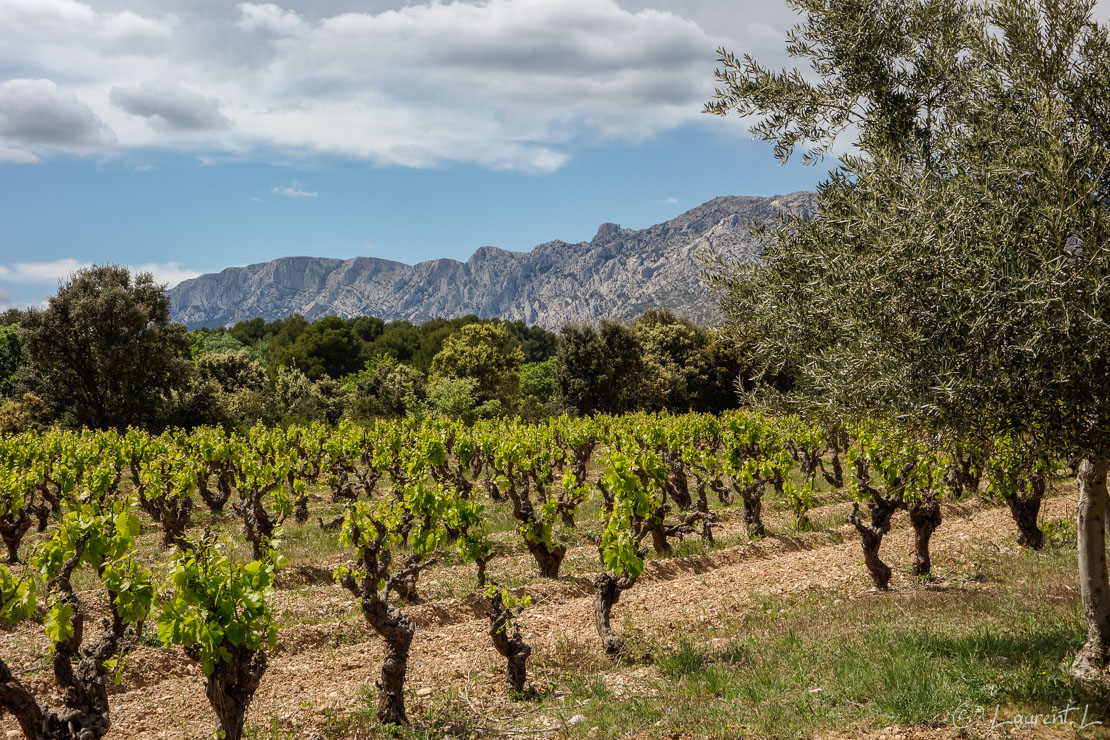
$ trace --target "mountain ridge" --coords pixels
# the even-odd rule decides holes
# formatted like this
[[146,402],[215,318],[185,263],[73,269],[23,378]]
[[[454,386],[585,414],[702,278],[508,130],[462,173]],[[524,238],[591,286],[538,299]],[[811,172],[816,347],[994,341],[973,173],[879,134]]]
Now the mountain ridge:
[[815,209],[813,192],[801,191],[776,197],[721,196],[659,224],[635,231],[610,222],[602,223],[591,241],[570,243],[555,239],[521,253],[492,246],[480,246],[464,261],[444,257],[412,264],[370,256],[335,258],[292,256],[223,270],[184,281],[169,291],[172,316],[192,327],[226,325],[260,316],[268,320],[299,313],[311,320],[332,314],[347,317],[371,314],[387,320],[424,320],[470,314],[516,320],[553,328],[569,322],[594,321],[603,317],[630,319],[652,306],[665,306],[697,321],[710,324],[719,317],[714,299],[699,277],[704,269],[695,255],[704,248],[733,260],[757,259],[764,246],[751,237],[750,224],[767,222],[781,214],[811,217]]

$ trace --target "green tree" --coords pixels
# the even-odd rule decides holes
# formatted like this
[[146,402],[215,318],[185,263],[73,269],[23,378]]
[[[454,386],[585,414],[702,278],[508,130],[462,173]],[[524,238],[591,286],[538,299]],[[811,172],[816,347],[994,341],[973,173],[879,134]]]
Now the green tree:
[[491,401],[498,401],[506,408],[511,408],[519,394],[519,368],[524,359],[522,351],[507,329],[503,326],[487,323],[465,325],[446,340],[442,348],[432,361],[431,371],[432,377],[452,377],[475,380],[475,400],[479,405]]
[[345,382],[349,382],[352,396],[351,407],[353,416],[357,418],[392,417],[403,416],[417,412],[424,394],[424,379],[422,374],[410,367],[400,363],[390,355],[382,354],[367,362],[365,369]]
[[531,362],[523,364],[520,369],[520,391],[522,396],[526,398],[530,396],[545,404],[550,402],[554,395],[555,358],[551,357],[541,362]]
[[12,395],[15,389],[17,371],[23,363],[23,353],[19,327],[15,325],[0,326],[0,396],[7,397]]
[[722,51],[719,89],[709,111],[761,116],[753,131],[785,159],[800,145],[815,157],[848,130],[862,154],[844,157],[818,192],[818,217],[810,222],[793,220],[776,229],[761,267],[723,271],[716,280],[734,337],[753,341],[764,373],[791,367],[795,384],[775,400],[789,406],[900,418],[918,427],[961,441],[984,435],[1035,435],[1045,452],[1079,458],[1079,575],[1089,639],[1072,664],[1077,677],[1106,681],[1110,675],[1110,592],[1105,555],[1106,477],[1110,456],[1110,349],[1105,340],[1110,308],[1107,190],[1110,182],[1110,106],[1105,94],[1110,75],[1108,30],[1091,20],[1092,3],[1084,0],[991,0],[980,4],[935,0],[871,0],[863,11],[856,0],[794,0],[806,20],[789,36],[789,53],[809,61],[815,74],[776,72]]
[[338,378],[357,371],[362,365],[361,353],[362,342],[349,323],[340,317],[328,316],[310,324],[300,332],[293,343],[274,349],[274,359],[280,365],[296,367],[311,380],[317,380],[325,375]]
[[123,428],[129,425],[148,426],[170,391],[183,387],[188,377],[190,348],[185,326],[170,322],[169,301],[163,286],[155,284],[149,272],[132,276],[126,267],[110,265],[80,269],[62,284],[45,309],[29,309],[22,322],[22,335],[31,389],[50,406],[69,415],[72,422],[98,428]]
[[558,398],[567,406],[582,414],[598,412],[619,413],[642,408],[654,408],[658,391],[652,384],[642,345],[634,332],[620,321],[603,319],[598,327],[572,324],[562,327],[556,361],[555,386]]

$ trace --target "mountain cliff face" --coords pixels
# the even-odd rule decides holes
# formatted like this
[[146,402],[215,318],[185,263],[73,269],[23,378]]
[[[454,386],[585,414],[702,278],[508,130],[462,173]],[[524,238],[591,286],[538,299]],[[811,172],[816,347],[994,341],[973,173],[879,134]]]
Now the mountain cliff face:
[[192,327],[226,325],[260,316],[268,320],[299,313],[310,320],[331,314],[345,317],[371,315],[390,320],[407,319],[418,323],[436,317],[454,317],[468,314],[517,320],[554,329],[568,322],[594,321],[603,317],[632,319],[649,307],[666,307],[705,324],[719,318],[714,299],[699,277],[704,269],[696,254],[707,249],[731,259],[757,259],[763,246],[751,237],[750,224],[769,221],[783,213],[808,217],[814,213],[814,194],[805,192],[767,198],[729,196],[717,198],[664,223],[642,230],[624,229],[613,223],[602,224],[592,241],[573,244],[553,240],[524,253],[484,246],[463,263],[443,258],[411,265],[364,256],[345,260],[307,257],[290,257],[221,271],[185,281],[169,291],[173,317]]

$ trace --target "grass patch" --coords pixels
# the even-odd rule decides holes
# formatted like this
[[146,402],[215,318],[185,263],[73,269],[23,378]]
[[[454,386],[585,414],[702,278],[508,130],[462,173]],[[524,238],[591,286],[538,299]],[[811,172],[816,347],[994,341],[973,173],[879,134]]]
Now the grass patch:
[[[613,692],[598,676],[570,678],[562,687],[574,698],[606,698],[573,707],[587,719],[567,729],[570,735],[605,738],[666,736],[807,738],[820,731],[891,726],[952,729],[954,722],[973,722],[967,733],[974,738],[987,732],[997,707],[1001,717],[1057,712],[1068,706],[1091,706],[1090,718],[1110,722],[1109,695],[1091,692],[1071,679],[1068,670],[1071,657],[1086,639],[1076,594],[1066,586],[1074,579],[1073,554],[1064,546],[1040,553],[1028,552],[993,564],[985,575],[992,586],[953,587],[943,590],[910,590],[852,600],[831,593],[809,592],[783,597],[753,594],[745,618],[710,626],[653,650],[655,675],[631,696]],[[1090,727],[1081,737],[1109,737],[1102,727]]]

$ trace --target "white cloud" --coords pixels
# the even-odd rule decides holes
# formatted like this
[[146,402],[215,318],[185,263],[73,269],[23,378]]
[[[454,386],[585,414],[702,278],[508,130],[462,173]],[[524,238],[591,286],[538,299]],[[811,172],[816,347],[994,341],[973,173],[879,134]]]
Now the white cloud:
[[668,197],[659,202],[663,204],[669,204],[667,205],[675,204],[679,202],[677,198],[673,197]]
[[[695,119],[746,136],[744,122],[703,116],[702,105],[712,95],[717,46],[750,53],[771,66],[787,65],[784,36],[797,19],[785,0],[328,0],[283,0],[235,3],[215,0],[0,0],[0,69],[14,70],[42,87],[34,92],[43,115],[25,115],[5,101],[0,103],[0,161],[32,162],[53,150],[81,152],[112,146],[177,148],[203,161],[333,154],[377,164],[427,168],[460,161],[490,168],[545,172],[560,168],[581,147],[607,140],[636,142]],[[1095,15],[1109,19],[1110,0],[1100,0]]]
[[[733,42],[718,26],[742,28],[748,2],[660,0],[649,5],[618,4],[617,0],[431,0],[335,0],[326,4],[296,0],[268,3],[162,0],[0,0],[0,68],[14,68],[57,83],[58,91],[84,103],[124,147],[173,147],[201,156],[265,156],[277,149],[283,157],[324,153],[363,159],[374,164],[431,167],[451,162],[473,163],[490,168],[544,172],[560,168],[578,147],[604,139],[637,141],[692,119],[706,120],[699,110],[711,93],[716,46]],[[782,0],[771,0],[783,22],[773,35],[779,48],[791,16]],[[32,151],[11,136],[0,133],[0,146]]]
[[183,267],[179,262],[168,262],[164,263],[149,263],[128,266],[133,275],[140,272],[150,272],[156,283],[164,284],[171,288],[183,281],[197,277],[203,273]]
[[145,81],[141,86],[130,88],[112,87],[108,97],[114,105],[127,113],[145,118],[155,130],[165,133],[197,131],[216,131],[230,129],[234,123],[221,113],[218,101],[177,85],[161,85]]
[[5,147],[0,144],[0,162],[9,162],[25,164],[35,164],[41,160],[32,152],[22,149]]
[[62,91],[53,81],[45,79],[13,79],[0,83],[0,144],[5,141],[23,147],[21,160],[18,155],[11,158],[17,161],[30,162],[34,155],[32,150],[38,147],[54,147],[69,151],[81,153],[103,149],[112,146],[115,141],[115,135],[90,107],[73,95]]
[[272,188],[272,192],[288,197],[301,198],[301,197],[314,198],[318,196],[317,192],[303,190],[298,182],[294,181],[291,186],[276,186]]
[[151,164],[142,164],[144,165],[139,165],[134,168],[134,172],[139,173],[151,171],[155,169],[157,165]]
[[[90,267],[94,263],[81,261],[71,258],[63,258],[58,260],[39,262],[26,262],[0,265],[0,281],[12,283],[41,284],[55,284],[67,278],[80,269]],[[156,282],[166,284],[171,287],[184,280],[196,277],[202,273],[183,267],[178,261],[164,263],[148,263],[128,266],[133,275],[142,272],[150,272]]]
[[66,258],[57,260],[44,262],[30,262],[16,263],[9,265],[0,265],[0,280],[7,282],[30,283],[55,283],[67,277],[79,269],[91,266],[89,262],[82,262],[72,258]]
[[242,3],[237,6],[242,14],[235,26],[247,31],[257,31],[276,36],[294,36],[304,31],[306,27],[300,15],[293,11],[285,10],[275,4]]

